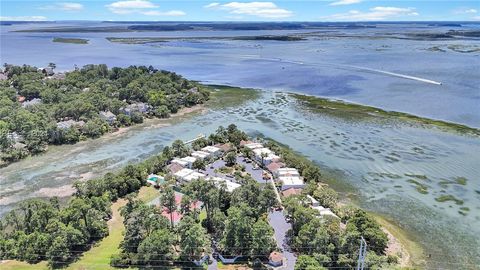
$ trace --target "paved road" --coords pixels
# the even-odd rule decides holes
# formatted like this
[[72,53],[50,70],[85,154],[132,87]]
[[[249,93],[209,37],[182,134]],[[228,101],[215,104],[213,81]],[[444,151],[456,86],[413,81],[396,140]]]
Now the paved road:
[[283,211],[274,211],[269,213],[268,217],[269,224],[273,227],[274,231],[274,236],[277,243],[277,246],[281,249],[283,254],[286,259],[286,264],[282,267],[278,268],[284,270],[293,270],[297,259],[295,254],[293,253],[288,245],[286,235],[287,231],[291,228],[291,224],[287,222],[285,217]]

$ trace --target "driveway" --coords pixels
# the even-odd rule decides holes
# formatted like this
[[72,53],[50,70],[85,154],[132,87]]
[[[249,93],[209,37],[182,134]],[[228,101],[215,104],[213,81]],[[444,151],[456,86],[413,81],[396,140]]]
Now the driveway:
[[287,222],[283,211],[274,211],[269,213],[268,218],[269,224],[273,227],[274,231],[274,236],[278,246],[282,252],[286,260],[286,264],[278,268],[284,270],[293,270],[297,259],[295,254],[291,250],[287,242],[286,232],[291,228],[291,224]]

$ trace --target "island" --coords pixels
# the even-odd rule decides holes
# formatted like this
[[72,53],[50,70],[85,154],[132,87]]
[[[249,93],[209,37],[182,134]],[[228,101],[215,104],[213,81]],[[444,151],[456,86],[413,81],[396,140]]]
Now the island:
[[52,39],[53,42],[62,43],[79,44],[88,44],[89,40],[88,39],[74,38],[63,38],[57,37]]
[[103,177],[73,184],[76,192],[68,201],[33,199],[24,201],[1,220],[0,243],[0,259],[7,260],[2,269],[15,269],[19,267],[35,269],[57,268],[70,266],[74,269],[82,269],[94,260],[104,262],[98,267],[183,268],[203,268],[212,264],[220,269],[228,265],[242,266],[247,268],[282,267],[286,269],[307,269],[352,268],[357,265],[359,253],[366,244],[364,263],[367,268],[380,269],[399,266],[400,258],[392,252],[391,237],[374,217],[350,202],[327,185],[322,170],[312,162],[292,151],[287,147],[269,139],[253,138],[232,124],[225,128],[221,126],[209,136],[200,136],[186,142],[177,140],[156,155],[138,164],[129,164],[117,173],[106,173]]

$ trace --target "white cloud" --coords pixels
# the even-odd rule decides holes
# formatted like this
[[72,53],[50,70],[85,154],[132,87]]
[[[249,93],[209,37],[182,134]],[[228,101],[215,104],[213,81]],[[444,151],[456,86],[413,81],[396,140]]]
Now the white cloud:
[[141,14],[151,16],[182,16],[186,15],[186,13],[182,11],[178,10],[173,10],[164,12],[155,10],[151,10],[149,11],[141,12]]
[[224,10],[231,14],[236,15],[245,15],[258,17],[262,18],[277,19],[290,17],[294,14],[291,11],[278,7],[275,3],[271,2],[231,2],[223,4],[217,3],[214,2],[203,7],[206,8]]
[[479,11],[477,9],[471,8],[466,8],[462,9],[458,9],[454,11],[454,14],[475,14]]
[[52,5],[48,5],[39,7],[39,9],[44,10],[54,10],[73,11],[79,11],[83,10],[84,6],[83,5],[79,3],[69,2],[60,2],[62,3],[57,3]]
[[130,14],[134,13],[141,14],[149,16],[183,16],[187,14],[183,11],[177,10],[164,11],[156,10],[159,6],[147,0],[127,0],[125,1],[117,1],[105,6],[112,12],[116,14]]
[[347,5],[359,3],[363,0],[338,0],[340,1],[336,1],[329,4],[330,6],[343,5]]
[[388,7],[379,7],[370,8],[368,12],[363,12],[356,10],[351,10],[346,13],[339,13],[324,17],[322,19],[337,21],[376,21],[387,20],[397,18],[403,16],[417,16],[420,14],[415,11],[415,8],[410,8]]
[[0,16],[0,21],[46,21],[47,19],[46,17],[42,16]]

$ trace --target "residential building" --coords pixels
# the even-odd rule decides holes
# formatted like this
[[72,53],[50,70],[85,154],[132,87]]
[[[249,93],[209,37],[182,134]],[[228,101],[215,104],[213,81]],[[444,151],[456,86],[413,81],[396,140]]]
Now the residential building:
[[195,171],[192,170],[187,168],[184,168],[179,171],[175,173],[174,172],[174,177],[179,181],[184,181],[185,177],[186,177]]
[[295,168],[279,168],[275,173],[274,171],[274,176],[277,177],[290,176],[294,176],[299,177],[300,175],[297,169]]
[[202,173],[196,172],[195,171],[189,174],[184,177],[183,176],[183,181],[186,182],[191,182],[191,181],[203,178],[204,180],[206,177],[206,175]]
[[292,187],[284,189],[281,193],[283,197],[287,197],[295,195],[300,195],[302,193],[302,189],[301,188],[297,188]]
[[282,184],[282,190],[283,190],[290,188],[304,188],[305,184],[303,180],[300,177],[296,176],[283,176],[278,178],[278,179]]
[[284,258],[282,253],[275,251],[269,255],[269,259],[268,263],[272,266],[274,267],[278,267],[283,265],[283,260]]
[[260,148],[264,148],[262,144],[260,143],[248,143],[244,145],[246,147],[252,150]]
[[100,118],[106,121],[110,124],[112,124],[115,120],[116,122],[116,115],[109,111],[103,111],[99,113]]
[[69,120],[65,121],[57,122],[57,129],[67,129],[73,126],[76,126],[81,127],[85,125],[85,123],[84,121],[80,121]]
[[181,165],[177,163],[172,163],[168,165],[167,166],[167,172],[171,174],[174,174],[179,171],[183,169],[184,167]]
[[33,99],[28,101],[24,101],[22,104],[22,107],[26,108],[32,106],[37,105],[42,103],[42,102],[40,98],[35,98]]
[[309,202],[313,208],[314,207],[320,206],[320,205],[319,201],[314,198],[310,195],[307,195],[307,199],[311,202]]
[[176,158],[171,161],[171,164],[176,164],[184,168],[189,167],[190,167],[188,161],[186,161],[182,159],[181,159]]
[[211,157],[209,156],[213,156],[209,153],[204,151],[196,151],[192,152],[191,156],[196,158],[198,159],[202,159],[202,160]]
[[208,178],[213,181],[219,188],[222,183],[225,183],[226,189],[229,192],[233,192],[235,189],[240,187],[241,185],[237,183],[230,181],[230,180],[218,177],[210,177],[212,178]]
[[220,157],[222,152],[221,149],[215,146],[207,146],[201,149],[202,151],[210,153],[213,157]]
[[271,163],[266,166],[266,167],[272,174],[273,175],[277,175],[277,173],[278,169],[282,168],[286,165],[284,163],[280,162],[271,162]]
[[325,208],[322,206],[317,206],[313,207],[313,205],[311,208],[318,211],[320,217],[331,216],[329,217],[339,218],[336,214],[332,212],[330,208]]
[[192,168],[193,163],[198,159],[196,158],[191,156],[187,156],[187,157],[182,158],[179,160],[186,162],[186,167],[191,168]]
[[148,104],[140,102],[136,103],[130,104],[120,109],[120,113],[121,112],[129,116],[134,112],[139,112],[137,113],[145,114],[149,112],[150,108],[150,107]]

